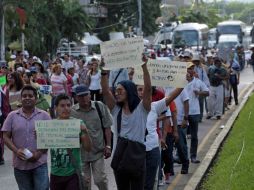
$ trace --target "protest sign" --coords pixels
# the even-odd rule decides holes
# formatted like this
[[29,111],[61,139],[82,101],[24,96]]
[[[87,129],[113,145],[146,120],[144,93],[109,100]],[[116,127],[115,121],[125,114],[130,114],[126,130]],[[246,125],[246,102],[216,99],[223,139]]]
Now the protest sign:
[[59,148],[79,148],[80,146],[80,140],[79,136],[80,130],[80,120],[76,120],[72,119],[74,120],[47,120],[35,121],[35,125],[37,138],[37,147],[38,149]]
[[0,76],[0,85],[5,85],[7,83],[6,76],[4,75],[2,76]]
[[144,47],[143,37],[134,37],[136,38],[131,38],[116,40],[104,42],[100,44],[101,52],[102,57],[104,58],[105,66],[106,69],[111,69],[122,68],[133,67],[138,65],[142,65],[142,55]]
[[50,85],[40,85],[40,92],[44,94],[50,94],[52,91],[52,86]]
[[[149,60],[147,64],[148,70],[150,74],[152,86],[167,87],[176,87],[178,88],[185,87],[187,84],[186,76],[187,72],[187,64],[186,62],[182,62],[166,60]],[[140,85],[144,84],[143,79],[143,72],[141,67],[135,67],[134,76],[133,75],[133,80],[136,84],[140,84]]]

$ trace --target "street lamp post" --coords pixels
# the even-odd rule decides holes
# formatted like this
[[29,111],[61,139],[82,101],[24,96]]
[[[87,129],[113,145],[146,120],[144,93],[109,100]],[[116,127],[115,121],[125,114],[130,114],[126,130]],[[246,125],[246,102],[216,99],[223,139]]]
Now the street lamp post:
[[142,4],[141,0],[137,0],[138,2],[138,8],[139,16],[138,25],[139,25],[137,34],[140,36],[142,36],[142,32],[143,34],[142,29]]
[[4,21],[5,23],[4,15],[3,0],[0,0],[0,10],[1,14],[0,12],[1,27],[1,46],[0,48],[1,52],[0,57],[1,55],[0,60],[2,62],[6,61],[5,60],[5,42],[4,38],[5,34],[4,35],[5,29],[4,31],[5,26],[3,25],[5,25]]

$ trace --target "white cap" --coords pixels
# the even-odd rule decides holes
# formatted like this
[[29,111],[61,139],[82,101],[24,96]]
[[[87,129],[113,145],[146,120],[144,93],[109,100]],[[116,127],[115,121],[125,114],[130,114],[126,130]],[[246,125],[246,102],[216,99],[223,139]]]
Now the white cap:
[[12,59],[16,59],[16,54],[15,56],[14,54],[9,57]]
[[200,55],[198,53],[194,53],[192,59],[192,61],[200,61]]
[[24,70],[24,68],[23,67],[19,67],[18,66],[17,71],[23,72]]

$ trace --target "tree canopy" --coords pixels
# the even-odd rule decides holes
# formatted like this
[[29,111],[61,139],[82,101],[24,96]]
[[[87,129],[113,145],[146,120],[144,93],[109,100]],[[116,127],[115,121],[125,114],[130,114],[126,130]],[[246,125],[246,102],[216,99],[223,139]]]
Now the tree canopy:
[[[119,3],[119,0],[101,0],[103,6],[105,6],[108,10],[108,17],[104,18],[98,19],[97,25],[94,31],[98,33],[103,40],[108,40],[108,33],[115,31],[119,31],[124,32],[128,31],[129,27],[136,28],[138,24],[138,20],[139,16],[138,11],[138,5],[137,0],[123,1],[127,3]],[[161,15],[160,7],[160,1],[156,0],[142,0],[142,27],[144,35],[150,35],[157,31],[157,26],[155,23],[155,19]]]
[[55,54],[59,42],[63,37],[71,41],[80,39],[84,36],[84,32],[90,30],[89,25],[93,25],[93,20],[89,19],[82,7],[77,0],[47,0],[43,1],[39,0],[28,0],[22,1],[22,8],[26,11],[27,23],[26,21],[25,29],[21,29],[18,16],[15,10],[17,7],[21,5],[19,2],[10,0],[5,0],[6,7],[5,5],[6,35],[7,44],[20,39],[21,33],[23,31],[25,35],[25,46],[31,53],[36,55],[41,56],[45,53]]

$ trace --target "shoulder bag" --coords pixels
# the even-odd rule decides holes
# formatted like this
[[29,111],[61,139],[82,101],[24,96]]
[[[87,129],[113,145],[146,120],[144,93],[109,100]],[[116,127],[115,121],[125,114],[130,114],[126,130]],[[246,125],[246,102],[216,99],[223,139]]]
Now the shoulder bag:
[[133,176],[141,176],[145,171],[145,166],[146,152],[145,145],[139,142],[133,141],[126,138],[120,137],[121,125],[121,121],[122,109],[121,109],[118,114],[117,119],[118,139],[116,147],[111,164],[111,166],[116,172],[126,174]]

